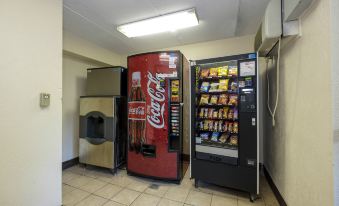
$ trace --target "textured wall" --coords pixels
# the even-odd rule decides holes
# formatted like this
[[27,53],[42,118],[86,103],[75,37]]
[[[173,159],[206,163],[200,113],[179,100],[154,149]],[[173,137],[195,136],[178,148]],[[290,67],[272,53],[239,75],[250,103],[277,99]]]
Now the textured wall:
[[[330,0],[316,1],[302,18],[302,37],[291,42],[282,49],[281,59],[280,92],[280,100],[276,120],[276,127],[271,127],[270,118],[267,116],[265,142],[265,164],[275,183],[288,205],[293,206],[307,205],[312,206],[328,206],[333,205],[333,185],[332,152],[333,144],[331,75],[330,16]],[[272,84],[274,82],[275,70],[271,69]],[[272,89],[276,90],[273,84]]]

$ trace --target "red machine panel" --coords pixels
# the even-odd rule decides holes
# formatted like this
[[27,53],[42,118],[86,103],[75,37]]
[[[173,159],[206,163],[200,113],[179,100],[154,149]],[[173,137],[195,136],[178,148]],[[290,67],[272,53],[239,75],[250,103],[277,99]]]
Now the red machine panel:
[[159,52],[135,55],[128,58],[128,79],[129,83],[128,88],[128,110],[129,136],[127,169],[129,173],[145,176],[174,180],[179,179],[179,172],[181,161],[179,158],[179,151],[171,151],[169,148],[169,135],[170,123],[169,117],[170,113],[169,109],[171,98],[169,93],[171,92],[171,79],[180,79],[182,67],[182,58],[180,52]]

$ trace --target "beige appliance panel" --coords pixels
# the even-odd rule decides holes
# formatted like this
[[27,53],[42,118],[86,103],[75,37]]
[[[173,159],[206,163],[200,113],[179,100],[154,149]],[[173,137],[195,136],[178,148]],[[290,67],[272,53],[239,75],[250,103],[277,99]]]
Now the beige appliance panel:
[[80,138],[80,143],[79,141],[80,146],[79,151],[79,159],[80,163],[88,164],[113,169],[114,167],[114,142],[111,142],[107,141],[102,144],[98,145],[96,145],[89,143],[86,139]]
[[91,112],[96,111],[103,113],[106,117],[114,117],[114,98],[108,97],[107,98],[103,97],[88,97],[84,98],[81,98],[80,101],[80,116],[84,116]]

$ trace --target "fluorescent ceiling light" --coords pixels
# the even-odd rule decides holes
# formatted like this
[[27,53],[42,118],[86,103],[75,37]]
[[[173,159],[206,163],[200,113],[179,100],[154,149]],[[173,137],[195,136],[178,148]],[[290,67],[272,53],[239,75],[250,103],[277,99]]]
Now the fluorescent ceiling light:
[[143,20],[122,25],[118,26],[116,29],[128,37],[132,37],[143,36],[158,33],[170,31],[175,31],[184,28],[192,27],[198,25],[199,23],[194,9],[186,10],[169,14],[164,15]]

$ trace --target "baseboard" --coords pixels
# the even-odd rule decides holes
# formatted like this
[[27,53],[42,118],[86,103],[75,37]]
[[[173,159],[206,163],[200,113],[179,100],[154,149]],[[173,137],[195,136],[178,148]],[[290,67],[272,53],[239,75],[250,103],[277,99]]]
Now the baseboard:
[[186,154],[182,154],[183,161],[185,161],[189,162],[190,160],[190,155]]
[[273,181],[270,175],[264,165],[263,167],[264,173],[267,180],[277,200],[280,205],[281,206],[287,206],[287,205],[281,194],[276,186]]
[[75,157],[77,158],[72,159],[62,162],[62,170],[64,170],[68,168],[78,164],[79,162],[79,157]]

